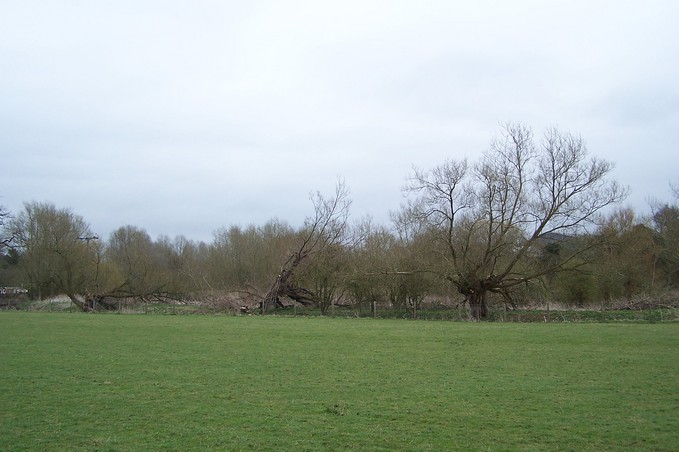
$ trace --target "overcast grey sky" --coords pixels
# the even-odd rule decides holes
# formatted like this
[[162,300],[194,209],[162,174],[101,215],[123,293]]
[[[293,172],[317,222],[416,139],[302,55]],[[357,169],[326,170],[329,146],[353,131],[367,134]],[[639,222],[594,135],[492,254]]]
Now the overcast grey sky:
[[354,218],[370,214],[377,223],[388,224],[388,213],[402,203],[401,187],[413,164],[426,169],[448,158],[475,158],[487,148],[500,123],[520,120],[538,133],[551,125],[582,135],[592,154],[616,162],[614,177],[633,191],[628,203],[643,211],[648,197],[669,200],[668,182],[679,180],[679,1],[642,1],[375,1],[225,1],[118,0],[114,1],[0,0],[0,204],[16,213],[25,201],[49,201],[80,214],[102,236],[127,223],[146,229],[152,236],[182,234],[191,239],[211,240],[214,229],[232,224],[262,224],[273,216],[298,226],[311,211],[310,191],[331,192],[339,176],[344,178],[352,193]]

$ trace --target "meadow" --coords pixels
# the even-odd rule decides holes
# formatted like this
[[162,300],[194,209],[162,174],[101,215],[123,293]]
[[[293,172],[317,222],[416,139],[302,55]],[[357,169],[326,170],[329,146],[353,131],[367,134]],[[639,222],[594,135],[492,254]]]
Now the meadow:
[[676,450],[679,446],[679,323],[488,323],[307,317],[142,315],[0,312],[0,450],[563,450]]

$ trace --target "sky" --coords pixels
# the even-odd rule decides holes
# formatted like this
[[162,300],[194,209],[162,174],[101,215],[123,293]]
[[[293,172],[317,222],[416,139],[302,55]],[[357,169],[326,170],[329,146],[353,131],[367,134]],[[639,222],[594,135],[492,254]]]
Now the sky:
[[143,228],[153,237],[182,235],[193,240],[211,241],[216,230],[233,225],[262,224],[275,217],[297,227],[312,213],[311,192],[332,193],[338,180],[344,180],[351,193],[353,219],[371,216],[374,223],[389,225],[389,212],[397,210],[404,200],[401,189],[413,166],[426,169],[450,159],[478,159],[505,122],[520,122],[533,128],[537,137],[549,126],[582,136],[592,156],[616,162],[611,176],[632,190],[626,204],[645,214],[650,200],[671,201],[669,183],[679,181],[679,1],[621,1],[361,0],[325,1],[96,0],[0,0],[0,204],[16,215],[30,201],[49,202],[82,216],[102,238],[123,224]]

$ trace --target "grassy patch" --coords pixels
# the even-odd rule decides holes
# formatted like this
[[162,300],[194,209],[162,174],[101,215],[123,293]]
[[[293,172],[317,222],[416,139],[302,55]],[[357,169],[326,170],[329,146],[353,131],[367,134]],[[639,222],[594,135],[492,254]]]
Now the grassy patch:
[[585,324],[455,323],[362,319],[54,314],[0,312],[0,450],[196,450],[215,449],[248,450],[326,450],[557,449],[580,450],[609,449],[676,449],[679,439],[679,324]]

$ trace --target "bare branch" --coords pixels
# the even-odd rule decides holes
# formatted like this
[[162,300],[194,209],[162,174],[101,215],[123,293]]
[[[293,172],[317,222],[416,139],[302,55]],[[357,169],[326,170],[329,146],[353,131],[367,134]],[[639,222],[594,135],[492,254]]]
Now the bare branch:
[[9,247],[14,238],[14,235],[11,230],[6,223],[11,219],[10,213],[2,206],[0,206],[0,252],[4,247]]

